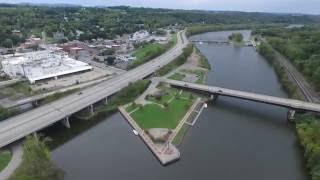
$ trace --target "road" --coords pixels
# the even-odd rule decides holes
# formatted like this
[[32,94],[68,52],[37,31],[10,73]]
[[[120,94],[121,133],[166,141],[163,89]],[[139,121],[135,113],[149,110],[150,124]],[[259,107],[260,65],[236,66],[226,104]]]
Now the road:
[[249,92],[218,87],[198,84],[192,83],[188,83],[180,81],[165,79],[167,78],[159,78],[159,81],[162,82],[172,85],[185,88],[192,89],[219,95],[233,97],[252,101],[275,105],[285,107],[296,110],[300,110],[309,111],[320,113],[320,104],[313,103],[297,100],[278,97]]
[[131,82],[134,82],[151,74],[160,68],[173,60],[182,53],[182,49],[189,43],[185,35],[185,31],[178,32],[178,40],[176,45],[171,49],[162,55],[136,68],[117,76],[114,78],[82,91],[82,94],[75,93],[53,102],[39,107],[35,109],[0,122],[0,148],[5,146],[34,132],[38,131],[75,113],[115,93],[125,87]]

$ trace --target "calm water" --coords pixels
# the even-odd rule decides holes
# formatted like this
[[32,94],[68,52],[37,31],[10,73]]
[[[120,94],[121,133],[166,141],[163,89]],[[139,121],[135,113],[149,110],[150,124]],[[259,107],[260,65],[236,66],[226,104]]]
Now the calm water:
[[[171,180],[182,179],[186,180],[203,179],[232,180],[303,180],[307,178],[301,151],[298,147],[294,128],[286,120],[286,109],[273,106],[224,97],[219,97],[218,101],[204,110],[195,126],[189,130],[182,144],[179,148],[182,155],[179,161],[164,168],[158,161],[139,138],[133,134],[130,127],[118,112],[100,120],[90,121],[83,121],[75,120],[71,122],[71,129],[67,130],[62,125],[58,124],[46,130],[47,134],[53,138],[53,160],[66,171],[65,179],[70,180],[104,179],[123,180],[128,179],[139,180],[144,179],[161,180],[166,179]],[[208,84],[230,88],[286,97],[277,79],[273,68],[250,47],[236,48],[229,46],[218,46],[213,44],[198,45],[200,49],[209,60],[213,68],[208,77]],[[202,33],[201,38],[216,38],[227,37],[230,32]],[[247,34],[251,33],[248,31],[241,31]]]

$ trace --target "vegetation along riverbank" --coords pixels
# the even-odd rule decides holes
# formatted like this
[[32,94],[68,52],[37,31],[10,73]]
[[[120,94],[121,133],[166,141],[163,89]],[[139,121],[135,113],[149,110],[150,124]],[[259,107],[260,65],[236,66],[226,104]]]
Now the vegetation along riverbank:
[[[307,161],[307,166],[310,171],[313,180],[320,180],[320,123],[319,118],[312,115],[297,115],[295,119],[297,132],[299,139],[299,141],[302,146],[304,150],[304,155]],[[258,49],[260,54],[266,58],[273,66],[284,88],[288,93],[290,97],[298,99],[303,99],[301,94],[297,86],[289,77],[286,71],[277,60],[277,57],[271,46],[267,42],[262,42]],[[289,54],[294,52],[306,51],[303,49],[293,49],[288,47],[284,55],[290,58]],[[272,42],[274,47],[282,53],[284,52],[283,47],[278,47],[282,45]],[[311,66],[315,66],[314,61],[310,60],[311,61],[304,64],[314,64]],[[317,80],[313,80],[309,77],[308,79],[314,82]],[[279,39],[274,39],[271,41],[279,41]],[[316,66],[311,68],[317,68]],[[313,57],[309,57],[312,59]],[[306,72],[303,73],[306,74]]]

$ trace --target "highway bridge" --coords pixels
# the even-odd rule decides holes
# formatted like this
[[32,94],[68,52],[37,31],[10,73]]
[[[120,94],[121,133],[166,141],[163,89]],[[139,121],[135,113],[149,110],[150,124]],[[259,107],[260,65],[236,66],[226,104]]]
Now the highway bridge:
[[169,84],[173,86],[181,87],[193,90],[195,90],[212,94],[216,97],[221,95],[222,96],[226,96],[238,98],[252,101],[275,105],[285,107],[290,109],[292,111],[289,111],[291,117],[288,119],[292,119],[296,110],[316,112],[316,113],[320,113],[320,104],[307,102],[303,101],[285,98],[277,97],[255,93],[229,89],[220,87],[211,86],[192,83],[190,83],[179,81],[163,78],[158,78],[158,81],[161,82]]
[[0,122],[0,148],[5,146],[34,132],[36,132],[57,122],[62,121],[66,126],[70,126],[68,119],[71,115],[89,107],[92,109],[92,105],[105,100],[109,97],[128,85],[130,83],[144,78],[150,75],[179,56],[182,52],[183,48],[187,46],[188,41],[185,35],[185,30],[178,33],[177,44],[170,50],[158,57],[138,67],[99,84],[86,89],[79,93],[75,93],[50,103]]

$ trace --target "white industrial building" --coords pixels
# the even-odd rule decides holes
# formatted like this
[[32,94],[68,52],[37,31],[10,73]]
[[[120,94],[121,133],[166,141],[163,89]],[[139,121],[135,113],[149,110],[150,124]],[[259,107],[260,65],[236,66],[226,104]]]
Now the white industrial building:
[[139,42],[146,41],[149,36],[150,38],[150,34],[149,32],[144,30],[139,30],[141,31],[138,31],[131,35],[131,36],[129,40],[132,42]]
[[45,51],[41,51],[26,53],[14,56],[5,56],[1,63],[4,72],[8,75],[13,78],[24,77],[28,79],[30,83],[34,83],[37,81],[52,78],[57,78],[61,76],[84,71],[90,70],[93,68],[89,64],[79,61],[75,60],[71,58],[67,55],[63,53],[59,53],[47,50]]

